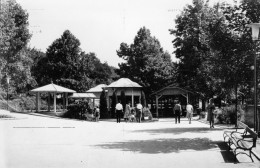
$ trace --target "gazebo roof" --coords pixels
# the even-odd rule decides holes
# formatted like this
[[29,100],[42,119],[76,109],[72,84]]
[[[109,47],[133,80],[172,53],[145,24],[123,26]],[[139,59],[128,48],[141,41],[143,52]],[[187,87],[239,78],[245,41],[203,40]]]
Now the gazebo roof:
[[92,93],[73,93],[71,97],[70,95],[70,98],[96,98],[96,96]]
[[134,82],[127,78],[120,78],[120,79],[114,82],[107,86],[107,88],[140,88],[143,87],[138,84],[139,83]]
[[64,93],[62,92],[69,93],[75,93],[76,91],[60,86],[56,85],[52,83],[32,90],[30,91],[32,92],[49,92]]
[[152,93],[151,95],[172,95],[181,94],[194,93],[190,91],[183,88],[182,88],[172,85],[165,87],[157,91]]
[[87,93],[91,93],[102,92],[103,88],[107,87],[107,85],[105,84],[102,84],[98,85],[88,90]]

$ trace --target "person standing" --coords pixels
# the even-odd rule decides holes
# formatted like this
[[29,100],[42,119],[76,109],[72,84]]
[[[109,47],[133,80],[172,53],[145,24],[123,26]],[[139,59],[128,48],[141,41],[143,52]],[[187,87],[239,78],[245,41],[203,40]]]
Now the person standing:
[[181,106],[179,102],[180,101],[177,101],[174,107],[175,121],[176,125],[178,120],[178,123],[180,123],[180,116],[182,111]]
[[130,104],[130,103],[129,101],[126,105],[125,109],[124,118],[125,122],[128,122],[130,114],[131,109]]
[[193,110],[194,112],[193,106],[188,102],[186,107],[187,115],[188,121],[189,119],[189,124],[191,124],[191,120],[193,115]]
[[98,122],[100,117],[100,110],[98,106],[96,106],[95,113],[95,118],[96,122]]
[[141,122],[142,112],[143,107],[141,103],[139,102],[136,107],[137,110],[136,117],[137,122],[141,123],[139,122]]
[[208,107],[207,106],[209,118],[210,128],[214,128],[214,109],[215,111],[214,99],[210,99]]
[[116,113],[117,123],[120,123],[121,116],[123,108],[123,107],[120,101],[116,104]]

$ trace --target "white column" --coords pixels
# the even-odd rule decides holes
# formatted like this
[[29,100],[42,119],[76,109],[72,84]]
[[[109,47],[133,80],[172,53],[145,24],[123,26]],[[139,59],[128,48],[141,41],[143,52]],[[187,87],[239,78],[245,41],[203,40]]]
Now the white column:
[[66,103],[66,108],[68,105],[68,93],[65,93]]
[[132,89],[132,107],[134,107],[134,98],[133,91],[133,87]]
[[54,92],[54,106],[53,104],[54,109],[54,113],[56,113],[56,92]]
[[65,102],[66,104],[65,99],[65,93],[62,94],[63,104],[63,111],[65,111]]
[[36,94],[36,111],[39,112],[40,112],[40,93],[38,91]]
[[50,102],[51,104],[50,100],[51,94],[52,93],[48,92],[48,110],[50,113]]
[[156,94],[156,112],[157,118],[159,118],[158,109],[158,100],[159,98]]

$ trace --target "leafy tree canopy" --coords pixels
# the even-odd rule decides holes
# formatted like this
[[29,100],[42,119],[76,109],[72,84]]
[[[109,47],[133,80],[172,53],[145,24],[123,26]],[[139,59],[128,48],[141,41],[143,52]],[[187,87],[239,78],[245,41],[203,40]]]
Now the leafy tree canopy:
[[6,76],[10,76],[10,87],[13,92],[20,92],[27,91],[26,87],[31,87],[37,85],[31,74],[30,68],[33,61],[29,56],[28,50],[26,48],[31,36],[29,32],[28,25],[28,13],[24,10],[22,8],[19,4],[17,4],[15,0],[8,0],[10,1],[5,1],[1,3],[0,18],[0,56],[1,54],[0,61],[0,72],[1,70],[0,76],[2,88],[6,88]]
[[150,30],[144,27],[142,27],[137,33],[137,35],[135,36],[133,44],[129,45],[125,43],[121,43],[120,48],[117,52],[119,57],[126,61],[123,63],[119,64],[119,68],[118,73],[121,77],[125,77],[130,79],[138,83],[144,87],[147,94],[149,94],[168,84],[173,80],[174,72],[174,65],[171,60],[170,54],[168,52],[164,52],[160,44],[159,40],[151,36]]

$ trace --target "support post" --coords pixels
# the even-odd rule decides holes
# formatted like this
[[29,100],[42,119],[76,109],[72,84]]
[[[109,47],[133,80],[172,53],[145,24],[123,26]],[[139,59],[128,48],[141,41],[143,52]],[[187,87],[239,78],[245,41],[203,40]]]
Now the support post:
[[36,111],[39,112],[40,112],[40,93],[38,91],[36,94]]
[[65,104],[66,106],[65,97],[65,93],[62,93],[63,103],[63,111],[64,113],[66,107]]
[[66,109],[68,105],[68,93],[65,93],[66,103]]
[[132,107],[134,107],[134,100],[133,87],[132,90]]
[[258,128],[257,124],[258,126],[257,122],[258,124],[257,117],[258,119],[257,115],[258,117],[257,112],[257,68],[256,64],[257,66],[257,61],[256,57],[257,57],[256,51],[256,47],[257,41],[255,41],[255,50],[254,55],[255,53],[254,58],[254,123],[255,121],[254,128],[255,132],[258,132]]
[[48,110],[50,113],[50,105],[51,101],[50,103],[51,94],[52,93],[48,92]]
[[53,104],[54,110],[55,115],[56,113],[56,92],[54,92],[54,106]]
[[156,114],[157,118],[159,118],[158,109],[158,100],[159,98],[156,94]]

